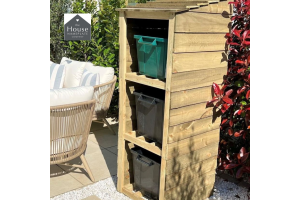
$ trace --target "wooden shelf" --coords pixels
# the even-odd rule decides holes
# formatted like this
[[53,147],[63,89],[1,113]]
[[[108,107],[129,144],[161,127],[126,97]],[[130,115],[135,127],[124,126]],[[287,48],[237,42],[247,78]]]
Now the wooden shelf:
[[143,195],[140,191],[134,192],[133,189],[133,185],[131,184],[127,184],[129,185],[125,185],[123,188],[123,193],[127,196],[134,200],[144,200]]
[[147,77],[144,75],[140,75],[136,72],[132,72],[134,73],[126,73],[125,75],[125,79],[134,82],[139,83],[145,85],[146,85],[160,89],[166,90],[165,89],[166,84],[165,82],[158,79],[155,79]]
[[179,12],[187,10],[188,9],[178,9],[174,8],[176,9],[159,8],[141,8],[134,6],[135,7],[128,6],[125,8],[117,8],[116,11],[130,11],[135,12],[139,11],[146,12]]
[[145,149],[151,152],[160,156],[161,156],[161,145],[159,143],[155,142],[151,142],[149,143],[145,137],[141,136],[136,136],[136,131],[132,131],[128,133],[125,133],[124,135],[124,139],[128,141]]

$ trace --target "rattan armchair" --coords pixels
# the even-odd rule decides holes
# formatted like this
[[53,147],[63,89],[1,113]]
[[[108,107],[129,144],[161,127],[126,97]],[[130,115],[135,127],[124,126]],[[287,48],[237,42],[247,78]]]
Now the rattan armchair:
[[116,134],[108,122],[105,118],[107,114],[111,102],[112,96],[114,91],[117,78],[115,75],[114,78],[110,81],[109,82],[94,86],[94,97],[96,100],[95,111],[93,117],[93,121],[97,122],[98,123],[105,123],[111,131],[115,134]]
[[92,117],[94,112],[96,99],[84,102],[71,104],[58,106],[54,106],[50,107],[50,165],[57,164],[61,164],[65,165],[70,166],[67,162],[76,158],[80,156],[81,162],[82,160],[82,165],[70,165],[74,167],[84,168],[90,177],[93,182],[95,181],[93,175],[83,154],[86,149],[88,137],[92,121]]

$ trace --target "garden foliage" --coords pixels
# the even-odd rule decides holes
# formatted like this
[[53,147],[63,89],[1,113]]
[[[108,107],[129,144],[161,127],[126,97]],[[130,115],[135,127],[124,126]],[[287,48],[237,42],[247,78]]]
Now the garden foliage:
[[207,102],[207,107],[212,106],[212,105],[221,110],[223,114],[220,129],[220,138],[218,162],[218,169],[223,170],[227,170],[238,178],[241,178],[244,173],[250,174],[250,0],[236,0],[233,2],[228,2],[234,5],[234,14],[231,19],[232,21],[232,28],[231,32],[226,34],[227,42],[230,46],[228,58],[228,69],[227,74],[224,78],[221,89],[215,82],[212,86],[214,90],[215,96],[211,101]]
[[71,8],[71,0],[51,0],[50,3],[50,60],[56,63],[60,63],[61,58],[65,56],[64,45],[62,41],[64,40],[64,13],[68,13],[70,6]]

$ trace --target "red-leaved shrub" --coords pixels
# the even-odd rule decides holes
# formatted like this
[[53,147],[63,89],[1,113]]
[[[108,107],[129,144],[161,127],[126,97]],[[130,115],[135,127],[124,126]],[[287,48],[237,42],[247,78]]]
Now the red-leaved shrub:
[[237,0],[228,3],[234,5],[234,14],[231,19],[232,21],[232,27],[231,32],[226,34],[227,44],[230,45],[228,57],[228,69],[227,74],[224,78],[221,89],[215,82],[212,86],[214,90],[215,96],[211,101],[207,102],[207,107],[212,106],[213,105],[223,113],[220,128],[220,139],[218,161],[218,170],[227,170],[238,178],[241,178],[244,173],[250,174],[250,0]]

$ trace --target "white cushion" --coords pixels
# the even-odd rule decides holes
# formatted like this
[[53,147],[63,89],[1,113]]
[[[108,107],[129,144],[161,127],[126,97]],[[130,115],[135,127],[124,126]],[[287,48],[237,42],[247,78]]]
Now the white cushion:
[[84,68],[84,72],[83,74],[80,82],[80,86],[92,86],[99,85],[100,83],[100,75],[97,73],[93,73],[85,69]]
[[63,65],[65,65],[66,71],[65,78],[63,86],[65,88],[76,87],[80,85],[80,81],[83,74],[83,72],[85,68],[86,62],[81,62],[72,60],[65,57],[63,57],[60,64]]
[[100,76],[100,84],[102,84],[108,82],[112,80],[114,76],[114,68],[110,67],[95,66],[94,67],[92,63],[88,62],[87,63],[85,69],[93,73],[98,73]]
[[54,89],[50,89],[50,106],[64,105],[69,104],[82,102],[92,100],[94,92],[94,88],[91,86],[83,86],[79,87],[68,88]]
[[50,61],[50,89],[58,89],[63,87],[64,80],[65,76],[65,66],[63,65],[57,64]]

